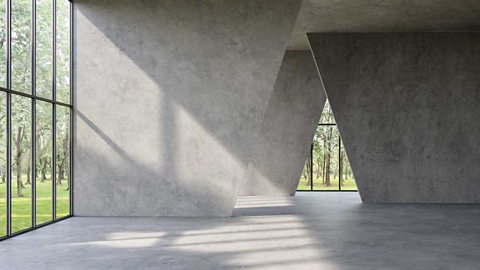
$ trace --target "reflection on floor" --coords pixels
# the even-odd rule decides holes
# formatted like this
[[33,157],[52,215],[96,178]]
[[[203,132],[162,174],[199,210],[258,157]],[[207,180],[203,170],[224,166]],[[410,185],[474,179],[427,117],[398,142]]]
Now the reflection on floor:
[[73,218],[0,243],[0,269],[7,269],[202,269],[307,269],[311,270],[368,269],[480,269],[480,205],[362,205],[357,193],[301,193],[294,197],[240,197],[232,218]]

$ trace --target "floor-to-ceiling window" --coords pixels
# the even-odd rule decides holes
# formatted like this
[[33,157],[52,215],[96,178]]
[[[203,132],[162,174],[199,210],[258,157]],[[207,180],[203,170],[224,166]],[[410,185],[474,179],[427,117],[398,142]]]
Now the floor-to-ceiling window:
[[70,216],[72,212],[71,200],[72,196],[72,143],[71,136],[72,132],[71,69],[71,36],[72,8],[69,0],[0,0],[0,240]]
[[338,130],[332,110],[327,99],[318,125],[299,183],[297,190],[302,191],[356,191],[357,189],[353,174]]

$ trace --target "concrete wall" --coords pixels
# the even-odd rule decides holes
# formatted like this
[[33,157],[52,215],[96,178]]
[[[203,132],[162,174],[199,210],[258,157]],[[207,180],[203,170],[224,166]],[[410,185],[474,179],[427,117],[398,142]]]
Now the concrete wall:
[[294,195],[296,190],[299,180],[325,101],[325,95],[311,51],[286,51],[275,85],[274,91],[270,100],[255,147],[254,153],[248,167],[241,193],[243,195]]
[[75,156],[75,215],[114,216],[229,216],[234,205],[274,84],[300,4],[298,0],[221,0],[217,1],[177,0],[160,1],[156,0],[133,1],[125,0],[76,0],[75,5],[75,47],[76,133]]
[[434,203],[480,203],[480,193],[480,33],[353,33],[349,34],[309,34],[309,40],[350,161],[361,196],[365,202]]

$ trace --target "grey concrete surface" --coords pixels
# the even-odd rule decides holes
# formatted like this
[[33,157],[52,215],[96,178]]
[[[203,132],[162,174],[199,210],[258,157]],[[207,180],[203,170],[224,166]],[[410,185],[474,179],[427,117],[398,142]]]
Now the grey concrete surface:
[[474,33],[363,33],[341,34],[309,34],[310,43],[350,161],[361,196],[365,202],[432,203],[480,203],[480,105],[480,32]]
[[111,0],[77,0],[75,4],[75,107],[76,136],[75,153],[75,215],[84,216],[230,216],[274,85],[300,4],[297,0],[196,1],[192,0],[145,1]]
[[284,57],[266,113],[259,133],[254,151],[246,173],[240,195],[294,195],[303,169],[304,165],[325,101],[325,94],[311,51],[287,51]]
[[240,197],[234,211],[235,216],[230,218],[129,218],[87,217],[73,218],[0,243],[1,269],[47,269],[157,269],[168,270],[181,269],[210,270],[214,269],[331,270],[420,270],[431,269],[454,270],[478,270],[480,263],[478,252],[480,248],[480,205],[424,205],[362,204],[357,193],[297,193],[296,197]]
[[388,0],[363,0],[359,1],[345,0],[303,0],[302,5],[289,44],[289,49],[309,49],[308,41],[306,33],[317,32],[404,32],[408,31],[415,32],[446,31],[469,31],[473,30],[480,31],[480,1],[476,0]]

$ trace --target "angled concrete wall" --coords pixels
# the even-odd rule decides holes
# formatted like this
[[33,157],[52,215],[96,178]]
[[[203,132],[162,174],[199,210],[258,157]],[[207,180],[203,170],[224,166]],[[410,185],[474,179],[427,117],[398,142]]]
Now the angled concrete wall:
[[174,0],[161,1],[155,0],[136,1],[122,0],[77,0],[75,4],[75,87],[76,93],[75,196],[75,215],[112,216],[229,216],[234,205],[274,84],[300,4],[298,0],[222,0],[218,1]]
[[299,180],[325,101],[325,95],[311,51],[287,51],[275,83],[275,87],[267,109],[251,160],[249,164],[241,192],[242,195],[294,195],[296,190]]
[[347,34],[309,34],[309,40],[353,170],[362,199],[366,202],[432,203],[480,203],[480,197],[480,87],[480,33],[351,33]]

